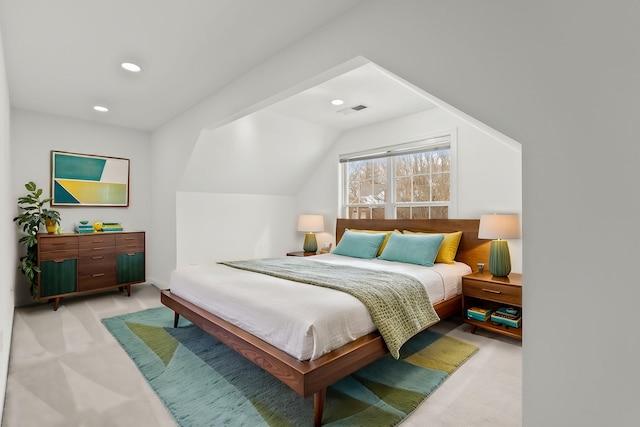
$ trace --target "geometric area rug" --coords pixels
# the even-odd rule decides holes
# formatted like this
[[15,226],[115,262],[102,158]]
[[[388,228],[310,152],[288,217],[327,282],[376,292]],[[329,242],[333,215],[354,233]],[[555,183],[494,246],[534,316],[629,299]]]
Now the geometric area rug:
[[[226,426],[313,426],[313,397],[303,398],[278,380],[181,317],[178,329],[173,327],[173,312],[164,306],[101,320],[120,344],[181,427]],[[389,354],[334,384],[328,389],[324,407],[323,426],[395,426],[405,418],[461,365],[479,349],[475,346],[450,337],[427,330],[415,336],[402,347],[400,360],[396,360]]]

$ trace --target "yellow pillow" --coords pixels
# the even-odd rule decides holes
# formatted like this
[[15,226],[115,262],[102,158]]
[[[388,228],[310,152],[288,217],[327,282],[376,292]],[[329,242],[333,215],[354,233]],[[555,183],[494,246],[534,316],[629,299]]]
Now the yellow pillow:
[[427,232],[414,232],[406,230],[403,230],[403,234],[444,234],[444,239],[440,247],[437,255],[435,261],[437,263],[442,263],[453,264],[456,256],[460,240],[461,240],[462,233],[461,231],[450,233],[439,233],[435,232],[431,233]]
[[377,256],[381,255],[386,245],[392,232],[400,233],[400,231],[398,230],[389,231],[377,230],[369,230],[351,229],[347,229],[345,230],[349,230],[353,232],[360,232],[374,234],[386,233],[386,236],[383,241],[378,251]]

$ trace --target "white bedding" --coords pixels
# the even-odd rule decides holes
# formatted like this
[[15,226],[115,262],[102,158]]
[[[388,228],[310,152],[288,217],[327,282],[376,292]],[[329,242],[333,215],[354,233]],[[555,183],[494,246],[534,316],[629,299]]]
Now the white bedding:
[[[214,263],[179,267],[171,273],[170,292],[212,313],[279,348],[300,360],[312,360],[376,329],[366,308],[358,299],[342,292],[322,287],[298,283],[262,274],[237,269]],[[462,262],[451,265],[438,263],[433,267],[426,267],[410,264],[380,260],[366,260],[330,254],[303,258],[310,262],[324,262],[397,272],[411,275],[424,284],[432,304],[460,294],[461,276],[471,272],[471,268]]]

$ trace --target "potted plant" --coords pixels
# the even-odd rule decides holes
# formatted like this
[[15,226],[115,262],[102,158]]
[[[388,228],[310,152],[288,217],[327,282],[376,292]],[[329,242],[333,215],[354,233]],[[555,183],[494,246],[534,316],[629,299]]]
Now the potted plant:
[[29,192],[26,196],[18,197],[18,206],[23,212],[18,216],[13,219],[25,234],[19,239],[19,243],[24,244],[27,250],[27,254],[20,258],[20,264],[19,269],[30,280],[30,289],[32,297],[36,300],[38,295],[37,284],[37,274],[39,271],[37,260],[37,238],[36,236],[42,225],[46,225],[48,233],[54,233],[57,229],[60,223],[60,215],[58,211],[43,207],[52,200],[51,198],[41,199],[43,190],[38,188],[34,182],[28,182],[25,187]]

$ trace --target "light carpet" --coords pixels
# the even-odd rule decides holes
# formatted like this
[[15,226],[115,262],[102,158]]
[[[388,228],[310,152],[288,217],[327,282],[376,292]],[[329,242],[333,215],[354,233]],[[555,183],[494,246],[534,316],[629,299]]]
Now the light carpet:
[[[160,307],[104,319],[103,323],[123,347],[181,427],[224,426],[296,426],[313,425],[313,397],[303,398],[278,380],[184,319],[180,319],[179,328],[173,328],[173,312],[165,307]],[[479,349],[475,346],[428,330],[417,335],[402,347],[400,361],[388,355],[336,383],[328,389],[322,425],[339,426],[395,426],[407,416],[461,365]]]

